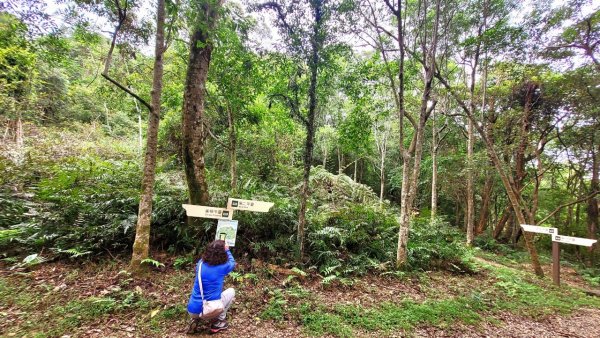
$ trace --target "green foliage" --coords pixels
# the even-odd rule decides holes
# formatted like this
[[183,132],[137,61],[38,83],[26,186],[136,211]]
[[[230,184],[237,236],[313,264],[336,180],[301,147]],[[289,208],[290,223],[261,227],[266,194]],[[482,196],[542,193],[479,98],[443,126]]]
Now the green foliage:
[[180,270],[181,270],[193,265],[193,257],[189,256],[185,256],[181,257],[177,257],[175,260],[173,265],[175,269]]
[[59,254],[60,253],[68,254],[71,258],[77,258],[83,256],[88,255],[92,253],[91,251],[81,251],[75,248],[70,248],[72,249],[62,250],[58,250]]
[[350,305],[338,305],[333,310],[320,307],[313,308],[302,313],[301,318],[303,324],[308,332],[313,335],[319,335],[330,334],[341,337],[355,337],[355,330],[375,331],[388,333],[394,330],[402,330],[409,331],[420,325],[449,326],[457,321],[472,325],[482,319],[476,311],[484,309],[476,299],[462,298],[457,298],[439,301],[427,301],[423,303],[416,303],[412,301],[407,301],[396,304],[392,303],[385,303],[372,308],[367,308]]
[[596,268],[587,268],[580,271],[579,272],[580,274],[583,278],[585,280],[593,286],[600,286],[600,269]]
[[269,291],[269,294],[271,297],[265,309],[261,313],[260,317],[263,319],[271,319],[279,321],[283,320],[285,312],[285,306],[287,302],[283,295],[282,290],[277,289],[273,291]]
[[495,284],[495,288],[498,292],[490,297],[496,298],[495,307],[499,310],[507,310],[519,313],[523,313],[533,316],[538,316],[558,312],[567,313],[576,309],[587,306],[598,306],[599,302],[596,298],[584,296],[583,291],[568,287],[558,288],[550,286],[549,281],[542,283],[530,274],[509,268],[488,266],[498,280]]
[[146,258],[141,261],[141,264],[147,264],[155,267],[156,268],[164,267],[165,265],[162,263],[158,261],[151,258]]
[[318,266],[321,273],[328,277],[323,283],[334,279],[330,275],[343,276],[354,274],[362,274],[372,269],[385,269],[385,262],[390,262],[393,258],[395,253],[394,244],[397,227],[396,219],[392,213],[376,206],[359,204],[331,210],[320,208],[318,213],[311,218],[307,239],[311,263]]
[[474,268],[470,260],[471,255],[468,249],[462,243],[463,234],[457,230],[449,226],[449,224],[441,219],[437,218],[434,220],[420,218],[415,220],[409,232],[408,253],[408,263],[412,269],[421,269],[426,270],[440,268],[458,272],[473,271]]

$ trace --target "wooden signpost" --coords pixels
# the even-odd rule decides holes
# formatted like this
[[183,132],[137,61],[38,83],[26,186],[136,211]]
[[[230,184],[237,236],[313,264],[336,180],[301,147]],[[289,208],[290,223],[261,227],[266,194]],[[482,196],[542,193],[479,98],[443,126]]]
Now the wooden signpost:
[[275,203],[261,201],[247,200],[232,198],[228,198],[227,208],[183,204],[182,206],[186,211],[187,216],[194,217],[209,218],[218,219],[217,233],[215,239],[224,239],[232,248],[235,244],[235,240],[237,231],[238,221],[236,220],[232,220],[233,210],[238,210],[260,212],[268,212]]
[[222,208],[195,205],[183,204],[183,208],[186,210],[187,216],[196,217],[206,218],[221,219],[227,219],[231,220],[233,215],[233,210]]
[[552,228],[530,225],[520,224],[524,231],[551,235],[552,241],[552,252],[553,264],[552,269],[553,281],[555,285],[560,285],[560,243],[572,244],[577,245],[591,247],[597,240],[575,237],[559,235],[557,228]]
[[558,232],[557,228],[544,227],[540,226],[521,224],[521,228],[522,227],[524,231],[529,232],[539,233],[546,234],[555,235],[553,234],[558,234]]
[[228,209],[239,210],[251,211],[260,212],[268,212],[275,203],[260,201],[248,200],[229,198],[227,206]]

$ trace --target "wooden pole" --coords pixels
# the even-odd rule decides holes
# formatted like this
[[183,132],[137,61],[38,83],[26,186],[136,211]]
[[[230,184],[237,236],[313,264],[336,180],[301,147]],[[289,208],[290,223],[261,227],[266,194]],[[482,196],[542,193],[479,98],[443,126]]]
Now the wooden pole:
[[560,286],[560,243],[553,240],[552,245],[552,254],[553,260],[552,271],[553,281],[555,285]]

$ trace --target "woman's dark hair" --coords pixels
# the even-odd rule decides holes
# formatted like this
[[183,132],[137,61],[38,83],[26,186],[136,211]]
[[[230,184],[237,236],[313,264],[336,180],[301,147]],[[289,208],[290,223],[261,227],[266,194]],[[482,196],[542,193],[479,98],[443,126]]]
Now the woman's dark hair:
[[222,240],[215,240],[208,244],[203,253],[201,259],[206,263],[210,265],[220,265],[225,263],[228,261],[228,257],[226,253],[224,247],[226,242]]

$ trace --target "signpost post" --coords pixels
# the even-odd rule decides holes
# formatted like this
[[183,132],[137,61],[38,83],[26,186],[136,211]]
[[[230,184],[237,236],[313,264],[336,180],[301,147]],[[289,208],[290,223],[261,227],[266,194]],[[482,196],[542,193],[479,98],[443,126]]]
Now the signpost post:
[[520,224],[524,231],[551,235],[552,241],[552,254],[553,264],[552,269],[553,281],[556,286],[560,285],[560,243],[572,244],[577,245],[591,247],[597,240],[575,237],[559,235],[557,228],[542,227],[533,225]]

